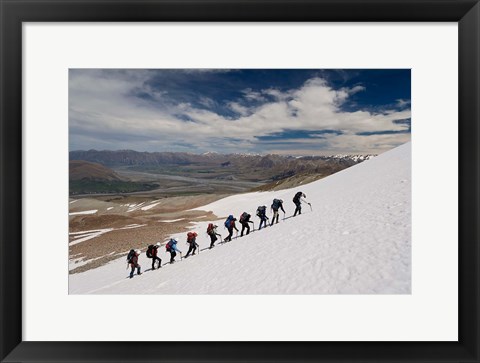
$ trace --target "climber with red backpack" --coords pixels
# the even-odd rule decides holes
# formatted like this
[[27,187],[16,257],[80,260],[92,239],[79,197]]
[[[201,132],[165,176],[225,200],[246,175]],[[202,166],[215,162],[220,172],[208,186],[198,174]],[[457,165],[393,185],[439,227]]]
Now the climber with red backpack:
[[233,233],[233,229],[235,229],[238,233],[238,230],[235,225],[235,223],[236,219],[232,216],[234,215],[229,215],[227,219],[224,224],[227,229],[229,233],[229,234],[224,240],[224,242],[228,242],[231,241]]
[[137,275],[141,275],[141,267],[139,263],[138,265],[138,258],[141,252],[140,250],[135,250],[131,249],[127,257],[127,262],[130,266],[131,267],[130,278],[133,278],[134,272],[136,268],[137,271]]
[[242,226],[242,228],[240,236],[243,237],[243,234],[246,228],[246,235],[248,235],[250,231],[250,228],[249,223],[255,223],[252,221],[250,221],[251,215],[246,212],[243,212],[239,219],[239,221]]
[[182,253],[177,247],[177,243],[179,242],[173,238],[171,238],[169,242],[165,245],[167,253],[168,252],[170,252],[171,256],[170,260],[170,264],[173,264],[175,261],[176,252],[179,252],[182,257]]
[[273,210],[273,217],[271,222],[270,225],[271,226],[275,223],[278,223],[279,217],[279,209],[281,209],[285,215],[285,211],[283,207],[283,200],[279,199],[274,199],[272,204],[271,206],[271,210]]
[[157,256],[158,254],[158,247],[162,244],[159,242],[157,242],[156,245],[149,245],[147,249],[146,254],[147,258],[152,258],[152,265],[151,269],[154,270],[155,270],[155,263],[158,259],[158,267],[156,268],[161,268],[161,264],[162,260]]
[[185,258],[189,257],[189,256],[192,251],[192,255],[195,255],[196,248],[200,246],[196,243],[197,232],[188,232],[187,235],[187,244],[189,244],[189,249],[185,257]]
[[209,249],[213,248],[214,247],[214,243],[218,240],[217,236],[220,236],[221,239],[222,237],[221,235],[217,233],[216,228],[219,226],[212,224],[214,223],[209,223],[206,233],[210,236],[211,240],[211,243]]

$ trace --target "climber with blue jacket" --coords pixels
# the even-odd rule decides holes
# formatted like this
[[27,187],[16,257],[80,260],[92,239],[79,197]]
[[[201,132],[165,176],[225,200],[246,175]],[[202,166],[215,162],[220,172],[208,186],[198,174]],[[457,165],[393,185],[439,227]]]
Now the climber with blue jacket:
[[170,264],[173,264],[175,261],[176,252],[179,252],[181,257],[182,253],[177,247],[177,245],[178,241],[173,238],[166,244],[166,251],[169,252],[170,252],[171,256],[170,260]]
[[233,217],[233,215],[229,215],[229,216],[225,222],[224,224],[227,229],[229,233],[229,234],[224,240],[224,242],[228,242],[231,241],[233,233],[233,229],[235,229],[238,233],[238,230],[235,225],[236,218]]

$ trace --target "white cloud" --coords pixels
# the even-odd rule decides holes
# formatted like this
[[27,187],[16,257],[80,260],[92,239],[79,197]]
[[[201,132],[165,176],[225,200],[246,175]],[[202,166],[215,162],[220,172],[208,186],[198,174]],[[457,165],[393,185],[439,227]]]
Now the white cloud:
[[[149,151],[164,150],[181,150],[185,148],[192,152],[202,152],[212,150],[229,153],[237,148],[248,151],[255,151],[258,146],[258,137],[289,130],[340,130],[343,135],[325,134],[320,138],[291,141],[298,143],[291,148],[302,149],[305,145],[311,151],[317,144],[321,153],[355,152],[376,152],[373,150],[385,150],[401,141],[409,141],[410,134],[358,136],[362,132],[403,131],[408,125],[394,123],[395,120],[411,118],[410,109],[399,111],[393,110],[379,114],[361,110],[353,112],[342,111],[342,106],[353,93],[369,91],[362,86],[334,90],[321,78],[312,78],[296,89],[285,91],[270,88],[260,91],[246,89],[242,91],[243,97],[234,102],[230,101],[224,106],[238,114],[237,118],[230,118],[209,110],[197,108],[188,103],[174,103],[164,91],[158,91],[146,85],[151,74],[147,71],[125,71],[108,77],[101,71],[76,71],[71,73],[69,87],[70,96],[69,115],[71,145],[76,149],[84,148],[132,149]],[[206,107],[211,107],[218,101],[199,95],[197,102]],[[148,94],[150,100],[133,96],[134,92]],[[397,100],[399,104],[404,101],[404,107],[409,101]]]
[[352,95],[359,92],[365,91],[367,89],[364,86],[358,85],[356,86],[355,86],[347,91],[350,94],[348,95]]
[[265,102],[267,101],[267,99],[261,92],[253,91],[252,89],[248,88],[246,89],[241,91],[243,94],[244,99],[248,101]]
[[397,108],[398,107],[402,108],[410,105],[411,103],[411,101],[409,100],[402,99],[398,99],[396,100],[397,104]]
[[228,105],[229,108],[233,111],[241,115],[241,116],[245,116],[249,113],[249,109],[246,107],[237,102],[229,102]]
[[212,108],[213,107],[216,105],[216,102],[210,98],[206,97],[200,97],[198,102],[202,105],[206,107]]

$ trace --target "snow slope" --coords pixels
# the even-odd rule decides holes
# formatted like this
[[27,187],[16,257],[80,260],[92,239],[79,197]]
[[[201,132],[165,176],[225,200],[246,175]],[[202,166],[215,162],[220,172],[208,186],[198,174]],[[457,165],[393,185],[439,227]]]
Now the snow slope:
[[[223,199],[198,209],[212,211],[221,218],[218,222],[220,234],[226,236],[223,221],[228,214],[234,214],[236,218],[245,210],[254,216],[257,205],[265,205],[269,208],[273,198],[283,198],[287,217],[294,212],[293,195],[301,189],[314,209],[304,206],[302,215],[284,220],[273,226],[221,245],[174,264],[129,279],[124,257],[102,267],[79,274],[70,275],[69,288],[72,294],[94,293],[99,294],[408,294],[411,290],[411,144],[407,143],[386,153],[323,179],[294,189],[280,191],[242,194]],[[201,222],[194,228],[199,234],[198,241],[202,249],[209,245],[209,239],[205,232],[207,223]],[[150,268],[150,261],[143,252],[139,259],[143,270]],[[177,235],[180,249],[186,253],[185,234]],[[165,264],[169,259],[162,246],[160,256]],[[256,228],[259,218],[253,217]]]

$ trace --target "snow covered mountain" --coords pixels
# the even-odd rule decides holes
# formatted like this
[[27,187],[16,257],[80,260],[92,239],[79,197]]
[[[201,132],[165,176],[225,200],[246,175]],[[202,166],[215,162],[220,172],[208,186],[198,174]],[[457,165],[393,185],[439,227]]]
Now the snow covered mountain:
[[334,158],[344,160],[351,160],[355,162],[359,162],[372,159],[373,158],[377,156],[375,155],[370,155],[372,154],[364,155],[346,155],[338,154],[340,155],[335,155],[331,157]]
[[[268,210],[274,197],[283,199],[287,218],[294,212],[293,195],[298,191],[304,192],[313,209],[304,204],[302,215],[282,220],[277,224],[224,244],[220,244],[208,251],[209,239],[205,233],[207,222],[193,223],[191,228],[199,234],[197,240],[202,250],[200,254],[154,271],[148,271],[151,261],[142,253],[140,258],[143,274],[129,280],[124,257],[99,268],[69,276],[70,294],[332,294],[408,294],[411,290],[411,143],[407,144],[318,181],[296,188],[278,191],[241,194],[223,199],[197,209],[211,211],[218,217],[219,232],[225,237],[226,231],[223,227],[224,218],[232,213],[237,219],[244,210],[254,216],[257,206],[266,205]],[[179,241],[179,248],[186,253],[186,232],[175,236]],[[164,264],[169,258],[162,247],[160,255]],[[257,228],[259,218],[252,217]]]

